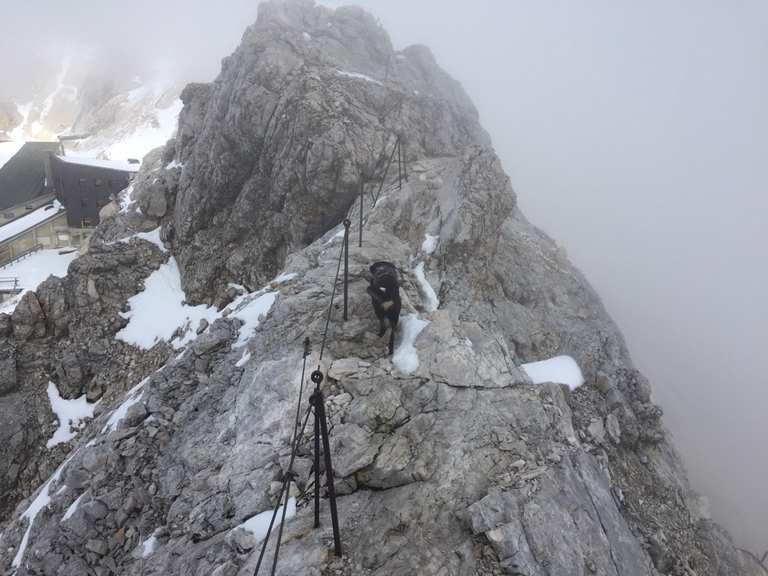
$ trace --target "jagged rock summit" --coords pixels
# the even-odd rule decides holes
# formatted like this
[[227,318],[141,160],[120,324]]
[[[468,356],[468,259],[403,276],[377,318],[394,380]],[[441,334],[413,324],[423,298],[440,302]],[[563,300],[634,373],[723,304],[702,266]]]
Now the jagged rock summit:
[[[375,19],[358,8],[327,9],[306,1],[261,3],[258,20],[212,84],[187,86],[177,139],[147,159],[119,214],[99,226],[87,253],[74,262],[66,279],[49,281],[25,299],[12,317],[1,317],[3,361],[16,367],[0,409],[21,412],[35,398],[35,414],[3,437],[24,439],[4,448],[14,464],[3,469],[6,520],[0,538],[0,570],[21,575],[252,575],[258,557],[264,514],[272,510],[289,462],[305,335],[315,344],[308,363],[324,370],[344,559],[333,558],[329,520],[314,530],[309,499],[311,434],[306,434],[296,460],[295,513],[286,523],[277,574],[288,575],[733,575],[766,576],[759,564],[737,550],[723,531],[708,518],[665,434],[648,382],[634,368],[620,333],[585,280],[550,239],[527,222],[469,99],[423,46],[396,51]],[[350,246],[349,321],[341,322],[338,295],[322,362],[319,350],[340,253],[342,220],[349,215],[356,239],[359,179],[380,176],[397,138],[403,143],[407,183],[391,170],[375,208],[366,203],[362,246]],[[389,358],[365,290],[368,265],[377,260],[393,261],[400,269],[403,309],[395,356]],[[49,379],[68,397],[102,398],[93,421],[63,448],[45,451],[52,415],[41,398]],[[530,362],[575,359],[580,378],[569,386],[534,377]],[[134,329],[169,328],[176,305],[188,318],[150,342],[126,336]],[[143,317],[138,305],[153,293],[162,305]],[[24,465],[39,474],[18,475]],[[183,288],[184,303],[171,300]]]

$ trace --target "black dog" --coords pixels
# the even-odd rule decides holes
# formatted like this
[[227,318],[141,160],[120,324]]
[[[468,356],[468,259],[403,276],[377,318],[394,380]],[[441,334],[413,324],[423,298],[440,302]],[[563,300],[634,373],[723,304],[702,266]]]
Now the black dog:
[[370,266],[371,279],[367,291],[371,296],[374,310],[380,322],[379,337],[383,336],[389,327],[391,331],[389,343],[389,354],[393,355],[395,335],[401,309],[401,301],[399,291],[399,285],[397,272],[395,266],[389,262],[376,262]]

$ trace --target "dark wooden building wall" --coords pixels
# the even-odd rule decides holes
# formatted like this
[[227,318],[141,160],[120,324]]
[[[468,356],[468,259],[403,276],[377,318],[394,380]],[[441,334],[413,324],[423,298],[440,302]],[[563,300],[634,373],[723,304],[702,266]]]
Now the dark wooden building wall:
[[110,202],[110,195],[116,195],[128,186],[132,173],[126,171],[66,162],[51,154],[47,167],[48,177],[54,189],[57,199],[66,207],[68,225],[75,228],[84,227],[88,228],[96,226],[99,221],[99,212],[101,208]]
[[27,142],[19,150],[0,170],[0,212],[33,199],[47,192],[45,185],[45,168],[46,158],[52,153],[60,152],[61,146],[58,142]]

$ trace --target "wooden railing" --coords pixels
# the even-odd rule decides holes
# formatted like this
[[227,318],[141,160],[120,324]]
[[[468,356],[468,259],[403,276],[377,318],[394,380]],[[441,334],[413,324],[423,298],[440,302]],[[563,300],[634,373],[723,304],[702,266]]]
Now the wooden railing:
[[0,263],[0,269],[2,269],[9,265],[21,260],[30,255],[42,249],[44,245],[40,244],[36,244],[31,248],[16,255],[4,262]]
[[14,292],[19,290],[19,281],[18,277],[0,277],[0,292]]

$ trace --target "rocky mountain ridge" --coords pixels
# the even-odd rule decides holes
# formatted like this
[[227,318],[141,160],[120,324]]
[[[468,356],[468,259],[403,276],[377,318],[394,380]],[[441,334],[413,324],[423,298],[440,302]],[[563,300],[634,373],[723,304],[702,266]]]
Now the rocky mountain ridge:
[[[286,525],[277,574],[684,575],[766,575],[756,562],[737,550],[723,531],[707,517],[665,433],[646,379],[634,369],[623,339],[590,286],[548,237],[527,222],[469,99],[423,46],[396,51],[374,18],[356,7],[330,10],[302,0],[266,3],[213,84],[187,86],[176,140],[147,158],[118,215],[100,225],[86,254],[73,262],[66,279],[51,279],[25,297],[11,317],[0,316],[0,360],[7,369],[1,386],[3,489],[0,567],[10,574],[252,574],[258,555],[258,536],[247,522],[276,506],[276,486],[286,473],[305,335],[316,344],[309,363],[315,366],[340,248],[340,222],[348,215],[355,224],[360,178],[379,174],[397,136],[404,142],[409,181],[366,208],[363,246],[350,249],[350,320],[341,323],[337,309],[323,360],[345,559],[331,557],[329,525],[315,531],[303,491],[309,486],[311,458],[305,449],[297,457],[296,514]],[[116,335],[136,319],[127,315],[132,297],[175,268],[189,306],[211,304],[209,320],[176,329],[192,341],[180,350],[162,339],[148,349],[127,344]],[[367,266],[382,258],[399,266],[404,308],[395,358],[387,357],[365,289]],[[43,390],[52,379],[64,397],[101,398],[94,421],[69,445],[48,452],[43,445],[53,426]],[[576,359],[586,383],[572,390],[557,383],[534,383],[523,365],[563,354]]]

